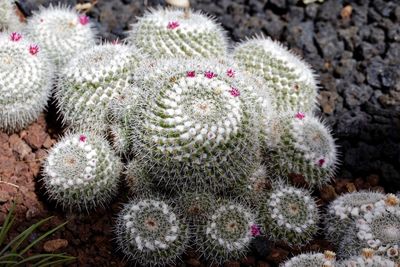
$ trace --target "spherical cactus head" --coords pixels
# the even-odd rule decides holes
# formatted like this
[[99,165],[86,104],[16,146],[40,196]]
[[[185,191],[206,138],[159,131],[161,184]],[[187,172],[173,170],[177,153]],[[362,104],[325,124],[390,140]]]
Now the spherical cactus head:
[[261,233],[256,221],[256,214],[249,208],[235,201],[220,200],[209,215],[211,215],[204,226],[199,227],[197,244],[204,257],[208,259],[210,262],[220,264],[227,260],[235,260],[240,259],[245,256],[248,251],[249,246],[253,238]]
[[257,77],[262,77],[267,84],[273,98],[274,107],[279,111],[292,111],[290,110],[310,112],[316,108],[317,86],[314,73],[307,63],[279,43],[272,40],[270,38],[256,37],[256,38],[245,41],[238,45],[234,51],[234,59],[242,68]]
[[301,175],[310,186],[320,186],[329,182],[333,177],[338,163],[337,156],[337,151],[334,140],[328,127],[318,119],[305,113],[298,112],[296,113],[292,112],[276,116],[271,120],[270,126],[265,126],[266,137],[264,138],[267,157],[267,166],[271,172],[277,176],[286,177],[291,174]]
[[107,130],[107,121],[108,109],[113,99],[123,98],[127,87],[129,87],[131,78],[131,74],[140,63],[141,57],[137,50],[121,44],[117,44],[105,43],[85,50],[81,53],[72,58],[62,71],[57,86],[56,97],[59,109],[65,124],[73,127],[81,127],[90,128],[104,132]]
[[188,228],[170,204],[153,197],[151,198],[142,198],[133,200],[126,204],[119,215],[116,229],[119,246],[123,253],[130,259],[134,260],[144,266],[164,266],[174,264],[185,250],[187,246],[189,238]]
[[8,34],[0,33],[0,129],[9,133],[17,131],[22,129],[35,120],[44,109],[47,104],[51,89],[53,76],[52,67],[45,53],[34,43],[18,32],[13,32]]
[[153,58],[157,59],[161,57],[167,58],[178,57],[182,57],[189,58],[194,57],[217,58],[223,58],[227,53],[227,38],[225,33],[221,26],[215,22],[215,20],[199,12],[187,11],[180,9],[153,9],[140,18],[138,22],[132,25],[132,30],[127,38],[137,47]]
[[25,29],[25,33],[39,44],[48,54],[53,63],[59,68],[63,67],[75,54],[94,45],[95,43],[96,33],[91,22],[87,16],[78,13],[71,8],[69,8],[62,6],[53,6],[51,5],[47,8],[41,8],[28,19]]
[[309,191],[281,184],[277,184],[271,192],[268,198],[263,202],[259,204],[260,214],[260,220],[266,232],[274,240],[280,240],[292,245],[303,245],[309,242],[318,231],[318,224],[320,218],[316,202],[312,197]]
[[296,256],[285,262],[280,266],[285,267],[318,267],[316,266],[323,267],[332,267],[336,266],[335,263],[336,254],[334,252],[330,251],[326,251],[323,253],[304,253]]
[[135,74],[135,77],[143,77],[134,82],[144,90],[137,102],[141,103],[130,113],[133,145],[137,159],[149,172],[157,184],[174,191],[201,189],[205,191],[213,192],[226,191],[238,186],[245,186],[244,182],[259,164],[259,141],[260,131],[258,123],[261,115],[257,111],[257,104],[253,86],[246,76],[239,73],[232,77],[227,72],[232,66],[214,61],[197,60],[168,60],[160,62],[152,67],[147,67]]
[[43,181],[49,197],[64,208],[69,209],[87,210],[108,204],[117,191],[119,177],[122,167],[120,159],[116,157],[105,139],[95,134],[88,132],[66,134],[50,151],[43,168]]
[[0,32],[4,31],[5,32],[19,31],[22,27],[22,24],[19,19],[17,15],[15,6],[14,1],[10,0],[2,0],[0,3]]
[[178,207],[183,211],[185,216],[189,222],[191,222],[194,226],[203,225],[206,223],[207,219],[209,219],[210,215],[214,209],[215,199],[213,195],[205,192],[183,192],[179,196],[178,201],[177,199]]
[[136,196],[141,196],[150,194],[154,189],[154,185],[151,180],[147,172],[142,168],[141,167],[135,159],[133,159],[126,165],[125,172],[124,171],[126,184],[131,194],[135,195]]

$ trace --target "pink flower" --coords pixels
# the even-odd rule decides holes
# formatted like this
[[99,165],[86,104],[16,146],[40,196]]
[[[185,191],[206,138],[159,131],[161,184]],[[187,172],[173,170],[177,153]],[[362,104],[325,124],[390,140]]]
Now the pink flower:
[[85,142],[87,138],[85,135],[80,135],[79,140],[81,142]]
[[172,30],[178,28],[180,25],[178,21],[170,21],[167,26],[167,30],[168,29]]
[[31,55],[35,55],[39,52],[39,48],[38,45],[34,44],[31,44],[29,48],[29,52]]
[[321,158],[323,159],[319,159],[318,162],[318,166],[321,167],[325,164],[325,159]]
[[305,118],[305,114],[302,112],[298,112],[297,114],[296,112],[295,118],[300,119],[301,120]]
[[196,74],[195,71],[188,71],[187,73],[187,77],[195,77]]
[[253,237],[257,237],[257,236],[261,235],[261,231],[259,226],[257,224],[253,224],[251,227],[251,234]]
[[230,94],[234,97],[236,97],[240,96],[240,91],[236,88],[232,87],[230,91],[229,90]]
[[217,74],[214,73],[210,71],[206,71],[204,74],[205,77],[209,79],[211,79],[218,76],[217,75]]
[[119,39],[115,39],[117,40],[113,40],[112,43],[113,45],[117,45],[121,43],[120,42]]
[[14,42],[18,42],[22,37],[22,36],[21,34],[16,32],[12,32],[10,35],[10,40]]
[[80,17],[79,15],[79,22],[81,25],[85,25],[89,23],[89,17],[85,15],[81,15]]
[[228,77],[232,77],[232,79],[235,75],[235,71],[232,69],[228,69],[226,73]]

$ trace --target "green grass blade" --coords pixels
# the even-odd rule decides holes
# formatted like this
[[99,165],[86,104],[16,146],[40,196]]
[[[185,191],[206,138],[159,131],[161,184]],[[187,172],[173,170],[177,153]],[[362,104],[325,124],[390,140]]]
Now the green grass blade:
[[[0,245],[1,247],[6,237],[9,230],[13,224],[15,218],[13,217],[13,213],[15,208],[15,204],[14,201],[9,211],[1,228],[0,235]],[[1,252],[0,254],[1,256]]]
[[8,253],[0,257],[0,263],[7,259],[12,258],[12,259],[15,258],[24,258],[19,255],[20,254],[14,253]]
[[[65,256],[64,254],[37,254],[39,255],[34,255],[24,259],[18,262],[16,266],[24,266],[28,263],[35,263],[31,266],[43,266],[41,265],[47,263],[51,260],[56,259],[57,261],[60,260],[71,260],[71,258],[75,259],[74,258],[69,256]],[[38,260],[39,260],[39,262],[35,262]]]
[[76,257],[71,257],[68,259],[64,259],[56,260],[51,262],[45,263],[40,264],[42,265],[34,265],[31,267],[39,267],[54,266],[58,264],[62,264],[70,262],[76,259],[74,258]]
[[[47,259],[44,259],[39,262],[36,263],[31,266],[34,267],[41,267],[45,265],[47,266],[50,263],[58,262],[59,263],[64,263],[75,260],[76,258],[71,256],[67,256],[63,254],[50,254],[50,255],[54,256]],[[55,259],[57,260],[50,262],[47,261],[53,258],[57,258]]]

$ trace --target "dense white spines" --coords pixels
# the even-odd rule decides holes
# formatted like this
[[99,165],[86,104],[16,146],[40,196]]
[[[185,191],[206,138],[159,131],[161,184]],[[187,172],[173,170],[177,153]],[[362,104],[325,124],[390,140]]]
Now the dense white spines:
[[316,106],[317,86],[312,69],[302,60],[284,47],[279,43],[274,41],[269,38],[255,38],[246,41],[240,44],[235,48],[234,55],[234,59],[242,68],[256,76],[264,79],[271,93],[274,106],[278,111],[297,111],[310,112],[314,110]]
[[182,10],[157,9],[159,10],[152,10],[139,19],[137,23],[132,25],[132,30],[128,38],[132,43],[153,58],[168,57],[192,57],[221,58],[227,55],[227,41],[223,28],[212,19],[199,12],[193,12],[191,11],[187,14]]
[[36,41],[48,54],[53,63],[59,68],[63,67],[75,54],[93,46],[95,43],[95,32],[92,25],[87,16],[79,14],[72,9],[60,6],[50,6],[51,7],[41,9],[28,19],[25,29],[26,34],[32,39]]
[[13,0],[3,0],[1,1],[0,2],[0,32],[3,31],[10,32],[14,31],[18,31],[22,28],[22,24],[19,19],[16,13],[14,2]]
[[[342,261],[337,264],[337,267],[396,267],[398,266],[395,262],[390,259],[389,258],[376,255],[375,254],[374,250],[366,248],[362,250],[362,255],[360,256],[354,256],[349,259]],[[398,250],[396,250],[397,255],[399,254]]]
[[86,210],[100,206],[106,205],[110,199],[114,196],[117,190],[119,177],[122,167],[120,159],[115,156],[106,140],[92,133],[84,133],[80,134],[69,134],[62,139],[51,149],[44,165],[44,174],[43,181],[49,197],[67,209],[73,209]]
[[10,34],[0,33],[0,129],[9,132],[14,132],[22,129],[35,120],[45,107],[50,94],[53,75],[51,64],[43,51],[34,43],[18,33],[14,32]]
[[292,258],[289,260],[281,264],[280,267],[335,267],[335,253],[334,253],[330,251],[326,251],[323,253],[304,253]]

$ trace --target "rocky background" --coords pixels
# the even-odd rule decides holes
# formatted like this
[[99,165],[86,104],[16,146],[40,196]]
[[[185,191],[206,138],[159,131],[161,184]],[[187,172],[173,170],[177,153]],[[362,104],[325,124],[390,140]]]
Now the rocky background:
[[[314,194],[323,205],[335,198],[339,193],[363,189],[383,190],[394,191],[400,189],[400,1],[366,0],[326,0],[322,3],[304,5],[301,0],[191,0],[193,7],[204,11],[216,17],[226,29],[233,42],[257,34],[264,34],[282,42],[304,57],[313,67],[320,78],[320,114],[332,128],[338,143],[342,161],[337,180]],[[116,214],[127,197],[123,194],[108,208],[89,215],[66,214],[45,199],[40,184],[40,168],[42,159],[46,156],[46,150],[55,143],[60,132],[60,127],[55,118],[55,111],[51,106],[48,112],[25,130],[13,135],[0,134],[0,225],[10,206],[10,199],[16,199],[19,220],[12,235],[17,235],[34,221],[51,215],[55,216],[46,227],[51,227],[68,220],[67,226],[38,247],[39,252],[64,251],[79,258],[74,266],[126,266],[122,256],[116,251],[112,231]],[[125,0],[91,0],[95,4],[88,14],[98,25],[100,35],[106,40],[123,39],[128,28],[145,10],[145,1]],[[300,252],[300,248],[289,248],[281,244],[273,245],[265,240],[258,240],[251,254],[240,262],[229,262],[225,266],[275,266],[287,257]],[[24,15],[29,15],[41,5],[58,2],[49,0],[20,0],[19,7]],[[333,246],[322,239],[322,235],[301,251],[320,251]],[[206,266],[192,250],[183,259],[185,266]],[[147,0],[148,7],[164,3],[159,0]],[[84,2],[67,0],[60,2],[72,6]]]

